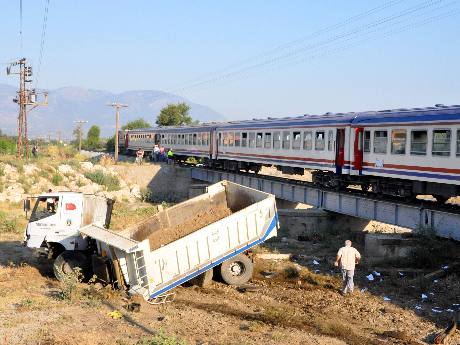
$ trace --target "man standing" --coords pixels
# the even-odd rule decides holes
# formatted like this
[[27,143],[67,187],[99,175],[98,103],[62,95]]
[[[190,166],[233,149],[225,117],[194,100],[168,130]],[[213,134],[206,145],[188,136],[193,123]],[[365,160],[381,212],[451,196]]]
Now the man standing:
[[354,275],[355,265],[359,263],[361,256],[359,252],[352,246],[352,242],[349,240],[345,240],[345,246],[339,249],[336,257],[335,266],[339,266],[339,261],[341,266],[343,281],[343,286],[341,292],[344,296],[348,292],[353,293],[354,287],[353,277]]

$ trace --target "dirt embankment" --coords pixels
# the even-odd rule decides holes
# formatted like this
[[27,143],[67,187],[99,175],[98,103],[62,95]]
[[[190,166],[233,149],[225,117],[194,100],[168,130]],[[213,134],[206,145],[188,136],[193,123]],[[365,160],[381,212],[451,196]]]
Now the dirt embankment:
[[193,233],[195,231],[220,220],[232,214],[232,211],[227,207],[222,206],[220,207],[216,207],[196,214],[196,216],[176,226],[162,229],[153,233],[148,237],[151,249],[152,250],[159,248],[162,246]]

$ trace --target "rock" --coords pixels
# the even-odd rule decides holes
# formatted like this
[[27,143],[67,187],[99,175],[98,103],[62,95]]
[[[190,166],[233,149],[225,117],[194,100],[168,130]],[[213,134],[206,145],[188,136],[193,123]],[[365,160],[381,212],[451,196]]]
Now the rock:
[[39,170],[35,165],[31,164],[26,164],[28,165],[24,165],[23,170],[24,168],[24,174],[27,175],[32,175],[37,171]]
[[71,166],[67,165],[63,164],[65,165],[59,165],[58,167],[58,171],[63,174],[69,174],[74,172],[73,168]]
[[98,184],[92,183],[91,184],[85,185],[78,188],[78,191],[83,193],[86,194],[93,194],[97,193],[100,189],[100,187]]
[[140,199],[141,197],[141,193],[139,185],[135,184],[131,186],[130,190],[130,194],[134,197]]
[[80,165],[83,170],[85,170],[89,171],[93,170],[94,166],[91,162],[80,162]]

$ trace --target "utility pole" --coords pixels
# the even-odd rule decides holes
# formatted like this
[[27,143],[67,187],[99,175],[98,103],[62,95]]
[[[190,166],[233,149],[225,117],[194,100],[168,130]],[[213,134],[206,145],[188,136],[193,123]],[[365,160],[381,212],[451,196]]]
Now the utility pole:
[[89,121],[81,120],[76,120],[78,121],[74,121],[74,122],[77,126],[79,137],[79,151],[81,154],[81,150],[82,132],[82,128],[83,124],[88,122]]
[[[19,76],[19,87],[18,96],[13,101],[19,105],[18,124],[17,155],[18,159],[21,159],[24,155],[27,159],[30,153],[29,148],[28,130],[27,113],[38,106],[44,106],[48,105],[48,96],[47,92],[43,92],[44,100],[42,103],[37,103],[37,93],[35,89],[30,90],[27,85],[33,81],[29,78],[32,76],[32,67],[28,66],[26,62],[26,58],[23,58],[18,61],[9,64],[6,69],[7,75],[15,74]],[[13,66],[17,69],[16,72],[12,71]],[[27,110],[27,106],[31,106],[31,108]]]
[[119,109],[121,108],[128,107],[128,105],[117,103],[113,103],[111,104],[107,104],[107,105],[115,108],[116,110],[116,118],[115,137],[115,145],[114,143],[115,152],[114,157],[116,163],[118,160],[118,153],[119,155],[118,149],[118,145],[119,137],[118,139],[119,133]]

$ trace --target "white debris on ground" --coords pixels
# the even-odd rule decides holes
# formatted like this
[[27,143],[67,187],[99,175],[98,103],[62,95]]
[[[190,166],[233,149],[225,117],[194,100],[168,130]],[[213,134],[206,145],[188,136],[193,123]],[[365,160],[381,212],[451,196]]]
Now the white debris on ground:
[[[119,201],[123,200],[131,202],[142,197],[140,186],[136,184],[130,184],[118,175],[114,168],[110,166],[104,166],[85,161],[76,166],[74,165],[62,164],[55,167],[49,164],[26,164],[19,168],[7,163],[0,163],[0,202],[10,202],[17,203],[31,195],[37,195],[46,192],[50,189],[54,191],[74,191],[89,194],[99,194]],[[95,171],[99,171],[105,175],[109,175],[115,178],[119,181],[119,186],[116,190],[108,191],[106,187],[90,180],[85,174],[97,172]]]

